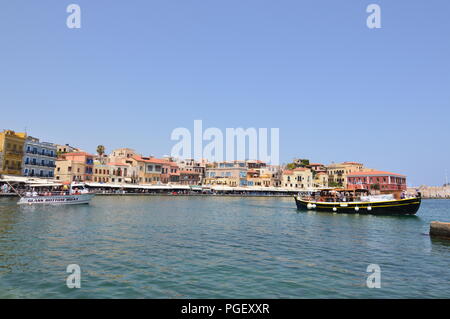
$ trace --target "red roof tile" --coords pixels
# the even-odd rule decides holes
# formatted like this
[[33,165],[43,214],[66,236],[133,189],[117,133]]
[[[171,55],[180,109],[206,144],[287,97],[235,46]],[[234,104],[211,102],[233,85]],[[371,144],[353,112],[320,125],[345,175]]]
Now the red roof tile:
[[155,158],[151,157],[153,158],[146,157],[142,157],[138,155],[134,155],[132,158],[138,161],[149,163],[160,164],[164,164],[168,161],[164,160]]

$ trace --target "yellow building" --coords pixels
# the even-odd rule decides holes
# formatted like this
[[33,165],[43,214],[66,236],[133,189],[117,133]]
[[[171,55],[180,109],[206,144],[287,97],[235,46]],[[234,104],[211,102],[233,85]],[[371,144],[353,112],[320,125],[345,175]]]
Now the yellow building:
[[327,173],[323,172],[319,172],[314,175],[314,184],[313,186],[317,188],[324,188],[328,187],[328,177]]
[[305,189],[309,189],[313,187],[313,175],[310,169],[304,168],[296,168],[292,170],[284,170],[282,177],[282,188]]
[[347,188],[347,175],[354,172],[360,172],[365,170],[365,169],[362,163],[352,162],[342,162],[344,163],[333,164],[327,165],[326,168],[328,176],[328,184],[333,187],[337,186]]
[[11,130],[5,130],[0,133],[0,174],[11,175],[15,175],[19,176],[22,175],[22,165],[24,153],[24,145],[27,135],[26,133],[17,133]]

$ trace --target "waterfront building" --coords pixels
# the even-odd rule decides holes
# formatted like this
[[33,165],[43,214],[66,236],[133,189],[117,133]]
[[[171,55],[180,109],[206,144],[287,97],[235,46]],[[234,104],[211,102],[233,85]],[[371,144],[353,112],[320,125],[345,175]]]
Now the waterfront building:
[[170,184],[175,184],[180,182],[180,173],[179,169],[178,164],[170,159],[164,159],[164,164],[162,164],[161,181],[161,182],[165,184],[172,183]]
[[341,163],[335,163],[326,166],[326,170],[328,175],[328,184],[331,186],[338,186],[346,188],[347,186],[347,175],[354,172],[360,172],[365,170],[363,164],[355,162],[345,162]]
[[133,167],[131,164],[118,162],[116,163],[108,163],[107,166],[109,167],[111,182],[114,183],[136,183],[136,178],[135,180],[134,176],[137,176],[137,167]]
[[93,176],[93,180],[94,182],[103,183],[110,183],[111,181],[110,167],[109,166],[98,161],[94,161]]
[[57,149],[57,153],[58,155],[68,153],[78,152],[81,150],[77,148],[69,145],[70,144],[65,144],[63,145],[59,144],[55,144]]
[[268,165],[261,161],[246,161],[248,170],[247,173],[247,186],[268,187],[277,187],[281,185],[281,170],[280,166]]
[[247,174],[247,186],[267,187],[271,187],[273,184],[272,174],[269,173],[265,171],[258,169],[248,169]]
[[57,152],[57,148],[56,144],[46,142],[42,142],[37,138],[29,136],[25,139],[24,148],[23,165],[22,172],[23,176],[49,178],[53,178],[56,165]]
[[313,187],[318,188],[327,188],[328,186],[328,176],[326,172],[321,171],[317,172],[313,171],[314,178],[314,182]]
[[182,159],[177,161],[177,165],[178,165],[180,171],[184,171],[189,172],[189,171],[198,173],[198,177],[201,183],[203,181],[205,176],[206,170],[207,161],[203,160],[197,161],[193,159]]
[[180,170],[179,173],[179,183],[182,185],[200,185],[200,173],[196,171],[191,170],[191,171],[184,170]]
[[61,154],[56,161],[56,165],[55,176],[56,180],[64,182],[70,182],[74,181],[83,182],[89,182],[93,180],[94,155],[84,152],[75,152],[69,153]]
[[136,176],[137,168],[133,167],[129,164],[121,163],[109,163],[105,164],[100,161],[94,161],[93,177],[93,181],[100,183],[117,183],[121,184],[126,183],[136,183],[136,179],[133,179],[133,176]]
[[247,186],[247,173],[248,169],[245,161],[234,161],[230,162],[211,163],[206,169],[204,184],[209,185],[219,185],[235,187],[240,186]]
[[395,191],[402,190],[402,191],[407,189],[406,180],[406,176],[400,174],[382,171],[363,171],[361,172],[352,172],[347,175],[347,187],[350,189],[366,189],[384,191]]
[[0,132],[0,174],[21,176],[22,174],[23,157],[24,153],[23,149],[27,135],[26,133],[17,133],[11,130],[5,130],[2,132]]
[[286,188],[301,189],[309,189],[313,187],[313,174],[310,169],[303,167],[299,167],[292,170],[284,170],[282,177],[282,187]]
[[134,156],[138,155],[135,150],[128,148],[121,148],[111,151],[111,152],[108,156],[108,162],[114,163],[118,163],[131,164],[131,158]]
[[161,179],[162,167],[166,162],[165,160],[159,159],[152,157],[145,157],[138,155],[133,155],[129,160],[132,166],[137,168],[136,172],[137,174],[137,180],[139,184],[157,184],[161,183]]

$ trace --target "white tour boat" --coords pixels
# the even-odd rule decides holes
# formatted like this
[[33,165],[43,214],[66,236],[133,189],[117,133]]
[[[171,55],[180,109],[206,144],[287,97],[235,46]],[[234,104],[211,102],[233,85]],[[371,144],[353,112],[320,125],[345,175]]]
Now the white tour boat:
[[52,205],[63,205],[84,204],[88,204],[95,195],[95,193],[90,193],[83,183],[71,183],[69,189],[57,192],[38,193],[34,191],[25,193],[25,195],[22,195],[18,203],[20,205],[33,205],[37,204]]

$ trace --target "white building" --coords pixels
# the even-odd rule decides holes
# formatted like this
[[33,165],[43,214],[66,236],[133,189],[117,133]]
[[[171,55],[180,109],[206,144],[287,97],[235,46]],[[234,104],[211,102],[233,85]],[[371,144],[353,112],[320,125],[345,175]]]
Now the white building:
[[40,142],[39,139],[29,136],[26,140],[24,146],[24,154],[22,172],[23,176],[31,176],[47,178],[53,178],[56,165],[57,151],[57,145],[55,144],[44,142]]

